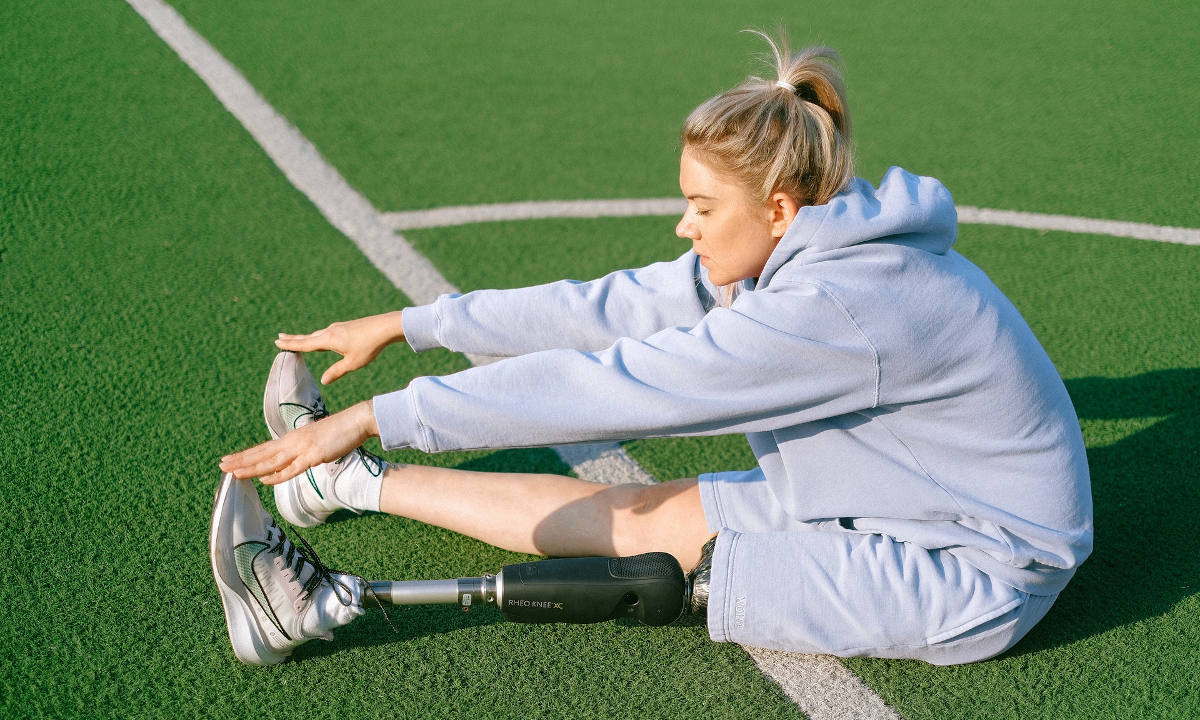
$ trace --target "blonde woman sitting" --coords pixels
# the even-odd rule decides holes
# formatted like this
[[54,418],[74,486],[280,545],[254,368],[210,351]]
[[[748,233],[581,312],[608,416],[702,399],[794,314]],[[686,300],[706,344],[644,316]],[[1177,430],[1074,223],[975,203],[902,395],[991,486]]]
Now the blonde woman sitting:
[[[281,335],[276,344],[286,352],[333,351],[345,356],[322,377],[326,383],[369,363],[389,344],[406,340],[416,352],[436,347],[509,359],[444,377],[427,377],[323,419],[319,390],[297,354],[281,354],[268,384],[266,409],[274,440],[223,459],[223,470],[274,485],[279,512],[299,527],[320,523],[339,508],[397,514],[453,530],[509,550],[555,556],[625,555],[664,550],[692,572],[691,610],[706,619],[712,639],[793,651],[965,663],[990,658],[1012,646],[1042,618],[1092,548],[1092,516],[1088,470],[1078,422],[1063,382],[1019,312],[982,271],[955,251],[956,213],[950,193],[936,180],[892,167],[877,188],[853,175],[849,110],[831,50],[816,47],[794,53],[773,42],[778,80],[750,79],[699,106],[683,124],[680,186],[689,204],[676,232],[693,247],[677,259],[586,281],[444,296],[429,305],[333,325],[311,335]],[[354,449],[377,435],[385,447],[435,452],[745,432],[760,466],[748,472],[720,472],[648,486],[603,486],[557,475],[501,474],[380,463]],[[248,662],[271,662],[362,613],[362,583],[356,577],[318,572],[261,510],[214,519],[214,563],[238,543],[260,542],[278,557],[261,600],[218,571],[232,639]]]

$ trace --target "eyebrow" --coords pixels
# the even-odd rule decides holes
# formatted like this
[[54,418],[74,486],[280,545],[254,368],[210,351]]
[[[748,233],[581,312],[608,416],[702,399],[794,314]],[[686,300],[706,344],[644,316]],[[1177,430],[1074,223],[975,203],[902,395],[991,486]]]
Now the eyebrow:
[[685,198],[692,200],[697,199],[716,200],[717,198],[710,196],[699,194],[693,195],[685,195]]

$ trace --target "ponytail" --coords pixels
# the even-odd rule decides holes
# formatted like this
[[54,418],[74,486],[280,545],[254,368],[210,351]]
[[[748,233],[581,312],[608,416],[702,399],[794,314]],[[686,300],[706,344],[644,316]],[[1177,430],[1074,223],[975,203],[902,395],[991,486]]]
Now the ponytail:
[[850,119],[842,76],[834,64],[840,57],[828,47],[811,47],[791,53],[785,33],[781,32],[779,42],[760,30],[750,30],[768,43],[773,55],[777,80],[750,77],[736,87],[713,97],[694,110],[686,120],[681,133],[682,143],[718,171],[723,171],[739,181],[757,201],[765,202],[776,192],[785,192],[802,205],[824,204],[847,187],[853,176]]

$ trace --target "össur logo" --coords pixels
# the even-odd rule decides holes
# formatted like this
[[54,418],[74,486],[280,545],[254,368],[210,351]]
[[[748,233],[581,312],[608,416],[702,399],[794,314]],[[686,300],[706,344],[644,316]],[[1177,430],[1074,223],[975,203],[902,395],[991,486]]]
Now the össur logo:
[[549,609],[564,610],[563,602],[537,601],[513,599],[508,599],[506,602],[507,605],[517,607],[531,607],[545,609]]

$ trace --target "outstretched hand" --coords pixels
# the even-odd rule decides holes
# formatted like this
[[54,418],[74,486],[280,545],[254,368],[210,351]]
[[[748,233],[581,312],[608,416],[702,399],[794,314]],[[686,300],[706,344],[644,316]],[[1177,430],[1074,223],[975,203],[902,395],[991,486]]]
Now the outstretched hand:
[[336,322],[324,329],[305,335],[279,334],[276,344],[280,349],[292,351],[305,352],[328,350],[343,355],[342,359],[330,366],[321,376],[321,384],[330,384],[347,373],[361,368],[373,361],[388,345],[405,339],[401,319],[401,311],[396,311],[345,322]]
[[370,401],[365,401],[340,412],[296,429],[280,438],[222,458],[220,467],[223,472],[231,472],[239,479],[259,477],[264,484],[273,485],[287,481],[320,464],[337,460],[349,453],[370,437],[379,435]]

